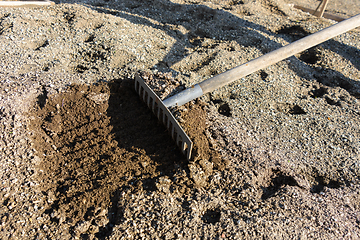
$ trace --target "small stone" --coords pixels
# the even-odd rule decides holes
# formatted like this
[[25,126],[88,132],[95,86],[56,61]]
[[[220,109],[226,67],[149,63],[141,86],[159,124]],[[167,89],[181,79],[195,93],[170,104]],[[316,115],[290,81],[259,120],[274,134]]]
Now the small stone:
[[78,223],[75,228],[75,232],[78,236],[79,235],[86,232],[89,228],[91,224],[90,222],[86,221],[82,221]]

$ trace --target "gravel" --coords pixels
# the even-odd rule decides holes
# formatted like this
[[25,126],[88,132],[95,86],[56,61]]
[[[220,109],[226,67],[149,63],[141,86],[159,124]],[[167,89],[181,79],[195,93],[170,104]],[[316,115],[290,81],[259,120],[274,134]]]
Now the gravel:
[[[0,8],[0,165],[0,239],[191,239],[261,239],[358,239],[360,235],[360,165],[360,82],[360,32],[356,29],[232,83],[200,98],[180,110],[189,112],[201,103],[206,116],[206,127],[203,133],[211,147],[227,164],[224,169],[216,167],[212,159],[196,159],[183,166],[174,167],[172,174],[159,174],[154,177],[154,190],[131,187],[119,190],[116,201],[77,222],[71,222],[71,216],[64,217],[60,211],[48,211],[59,200],[60,192],[44,192],[44,182],[40,181],[41,167],[47,157],[37,151],[31,122],[40,118],[31,114],[38,105],[46,104],[48,99],[68,91],[70,85],[92,85],[99,82],[130,82],[136,72],[144,71],[153,76],[168,76],[150,84],[160,91],[162,97],[176,92],[335,23],[330,20],[317,18],[292,7],[297,1],[263,0],[225,1],[180,0],[132,1],[127,0],[109,1],[55,1],[57,5],[46,7]],[[328,10],[348,17],[358,13],[348,0],[341,10],[335,0]],[[174,191],[178,179],[189,179],[183,192]],[[306,5],[315,8],[317,1],[307,0]],[[107,102],[103,95],[97,95],[96,101]],[[48,171],[48,183],[56,184]]]

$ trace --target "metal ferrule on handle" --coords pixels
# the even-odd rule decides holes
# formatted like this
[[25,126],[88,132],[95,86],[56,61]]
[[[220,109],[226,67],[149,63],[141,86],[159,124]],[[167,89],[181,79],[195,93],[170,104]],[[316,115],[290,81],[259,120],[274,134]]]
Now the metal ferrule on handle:
[[190,160],[191,156],[192,148],[193,144],[189,137],[182,128],[168,109],[161,100],[156,94],[142,79],[139,75],[135,75],[135,90],[139,95],[141,99],[145,102],[155,115],[165,126],[168,130],[171,136],[178,146],[183,154]]
[[160,121],[162,121],[168,129],[172,137],[176,142],[182,152],[189,159],[191,158],[192,142],[168,109],[168,107],[179,105],[180,106],[207,93],[241,78],[256,71],[264,68],[305,50],[347,31],[360,26],[360,14],[346,20],[313,34],[299,40],[281,48],[227,71],[214,77],[208,79],[185,90],[163,101],[159,98],[145,82],[138,76],[135,77],[135,89],[142,99],[154,113]]
[[[167,107],[178,105],[179,106],[184,104],[196,98],[201,96],[200,93],[205,94],[228,84],[259,70],[281,61],[287,58],[328,40],[329,39],[355,28],[360,26],[360,14],[355,16],[303,38],[285,46],[232,69],[229,70],[223,73],[208,79],[196,85],[196,91],[186,90],[177,94],[165,101]],[[197,86],[199,86],[201,90],[199,90]]]
[[186,103],[203,95],[203,92],[200,86],[201,85],[196,84],[189,88],[163,101],[164,105],[167,107],[173,106],[177,105],[180,106]]

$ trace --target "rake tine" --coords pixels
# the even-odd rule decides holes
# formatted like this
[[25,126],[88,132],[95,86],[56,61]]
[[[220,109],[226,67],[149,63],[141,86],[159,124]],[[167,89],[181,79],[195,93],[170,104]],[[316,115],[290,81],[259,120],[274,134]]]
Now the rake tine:
[[154,114],[155,112],[155,101],[153,98],[152,105],[151,109]]
[[155,115],[165,126],[168,130],[173,140],[176,141],[176,145],[180,148],[181,152],[185,155],[188,160],[190,160],[193,143],[188,136],[181,127],[172,114],[164,104],[162,101],[153,91],[143,80],[139,75],[135,75],[135,90],[139,95],[140,97],[151,110]]
[[181,146],[180,143],[180,139],[181,139],[180,135],[177,135],[176,140],[177,145],[180,147]]

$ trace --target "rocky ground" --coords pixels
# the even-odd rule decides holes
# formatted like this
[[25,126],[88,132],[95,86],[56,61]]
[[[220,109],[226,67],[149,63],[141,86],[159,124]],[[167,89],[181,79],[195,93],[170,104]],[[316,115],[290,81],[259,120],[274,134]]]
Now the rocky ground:
[[[294,8],[294,3],[315,9],[319,1],[242,0],[216,1],[191,0],[153,1],[107,0],[62,1],[48,7],[0,8],[0,180],[0,239],[360,239],[360,101],[360,31],[356,29],[234,82],[172,111],[195,144],[192,160],[186,161],[164,128],[140,100],[133,88],[134,73],[139,73],[162,98],[324,28],[333,25],[334,21],[318,18]],[[358,13],[357,1],[334,1],[329,2],[329,12],[348,18]]]

